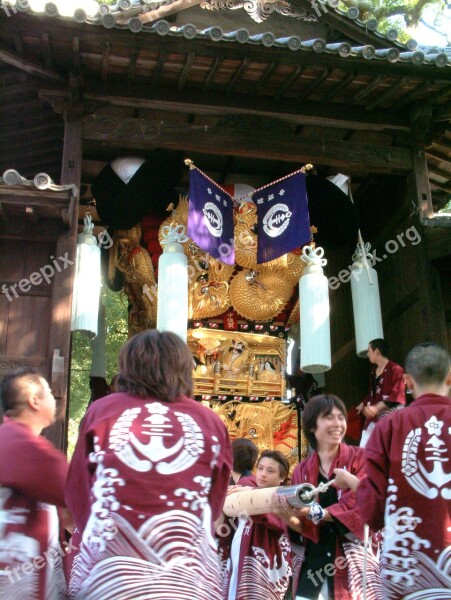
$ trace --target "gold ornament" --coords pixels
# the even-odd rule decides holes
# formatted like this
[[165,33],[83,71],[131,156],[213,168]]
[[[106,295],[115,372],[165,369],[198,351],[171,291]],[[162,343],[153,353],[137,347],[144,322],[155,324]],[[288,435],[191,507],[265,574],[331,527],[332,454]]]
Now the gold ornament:
[[293,285],[282,268],[260,267],[256,270],[244,270],[235,275],[230,284],[230,298],[232,305],[237,312],[245,318],[254,321],[270,320],[279,314],[283,309],[290,298],[293,290]]
[[130,334],[143,331],[156,326],[157,304],[156,281],[152,262],[149,253],[140,244],[142,232],[141,227],[138,225],[128,230],[118,230],[115,235],[117,243],[117,252],[115,264],[116,268],[124,273],[125,282],[124,290],[128,297],[131,308],[129,315]]
[[[231,439],[242,437],[250,439],[257,445],[260,451],[267,449],[273,449],[281,451],[288,459],[290,466],[290,474],[298,462],[298,432],[297,414],[294,407],[288,407],[278,401],[272,401],[261,403],[240,403],[231,401],[224,404],[214,403],[210,405],[227,426]],[[308,448],[308,443],[302,432],[301,437],[301,460],[307,456]]]

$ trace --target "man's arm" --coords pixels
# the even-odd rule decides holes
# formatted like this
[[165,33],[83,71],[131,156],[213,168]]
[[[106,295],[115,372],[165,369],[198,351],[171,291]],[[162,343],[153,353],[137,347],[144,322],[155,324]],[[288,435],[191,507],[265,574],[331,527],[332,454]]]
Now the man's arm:
[[390,380],[390,388],[386,393],[384,389],[382,394],[390,396],[386,400],[389,408],[395,404],[405,405],[406,400],[405,395],[405,390],[406,388],[404,376],[405,375],[402,367],[392,362],[392,366]]
[[364,521],[368,524],[373,531],[377,531],[383,528],[390,467],[390,462],[387,449],[389,446],[392,432],[386,419],[382,419],[376,426],[371,436],[366,449],[366,469],[367,477],[361,480],[357,488],[356,495],[357,505]]

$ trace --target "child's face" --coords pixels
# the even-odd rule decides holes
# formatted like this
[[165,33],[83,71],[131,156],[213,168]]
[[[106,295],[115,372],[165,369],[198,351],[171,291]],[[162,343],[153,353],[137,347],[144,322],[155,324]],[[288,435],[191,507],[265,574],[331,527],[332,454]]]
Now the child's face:
[[256,478],[257,486],[260,488],[276,487],[281,485],[284,479],[280,473],[280,464],[274,459],[268,457],[264,457],[259,460],[256,472]]

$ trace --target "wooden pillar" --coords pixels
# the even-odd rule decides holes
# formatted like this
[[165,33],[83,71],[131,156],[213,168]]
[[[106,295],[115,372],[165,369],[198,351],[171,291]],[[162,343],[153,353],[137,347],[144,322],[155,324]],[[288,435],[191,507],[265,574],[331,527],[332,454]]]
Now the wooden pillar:
[[414,170],[409,179],[408,192],[409,196],[418,207],[416,211],[420,222],[417,226],[423,241],[414,248],[417,269],[418,295],[422,319],[422,323],[417,325],[422,334],[422,341],[431,341],[447,346],[446,325],[440,279],[437,269],[428,259],[426,235],[422,225],[426,226],[431,224],[430,220],[434,213],[432,203],[431,192],[426,158],[424,147],[431,144],[432,110],[431,105],[423,105],[415,108],[411,114],[412,130],[412,141]]
[[426,145],[430,144],[432,117],[432,109],[430,105],[423,105],[414,109],[411,115],[412,131],[412,144],[413,172],[411,176],[411,184],[413,189],[414,201],[418,208],[419,217],[422,224],[433,216],[433,212],[432,199],[427,164],[426,155],[424,149]]
[[[68,219],[69,227],[59,234],[55,252],[55,257],[66,256],[72,263],[56,274],[53,281],[52,304],[52,317],[50,325],[48,353],[50,357],[50,381],[58,401],[61,405],[61,412],[65,420],[59,420],[45,433],[58,448],[65,449],[67,434],[67,404],[70,356],[72,296],[74,282],[80,184],[81,180],[82,154],[82,111],[72,108],[64,110],[65,129],[61,177],[61,184],[74,184],[74,195],[69,211]],[[56,354],[60,355],[60,360],[53,359]]]

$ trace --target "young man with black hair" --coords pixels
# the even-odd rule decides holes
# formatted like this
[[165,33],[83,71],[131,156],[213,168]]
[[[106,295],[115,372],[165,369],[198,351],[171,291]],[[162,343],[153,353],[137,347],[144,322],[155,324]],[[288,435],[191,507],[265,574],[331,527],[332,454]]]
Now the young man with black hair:
[[0,428],[0,598],[26,598],[30,600],[57,600],[66,598],[66,588],[62,560],[65,550],[59,543],[59,525],[56,507],[65,507],[64,488],[68,468],[65,456],[53,447],[51,443],[40,435],[41,431],[55,421],[56,403],[47,381],[33,370],[25,368],[13,371],[5,376],[0,387],[1,401],[5,419]]
[[404,372],[401,366],[392,361],[388,357],[388,346],[386,341],[382,339],[375,339],[369,342],[368,351],[368,357],[372,367],[370,374],[369,390],[367,395],[361,403],[356,407],[359,414],[365,418],[360,444],[361,447],[365,447],[377,421],[384,417],[390,412],[404,406],[406,402]]

